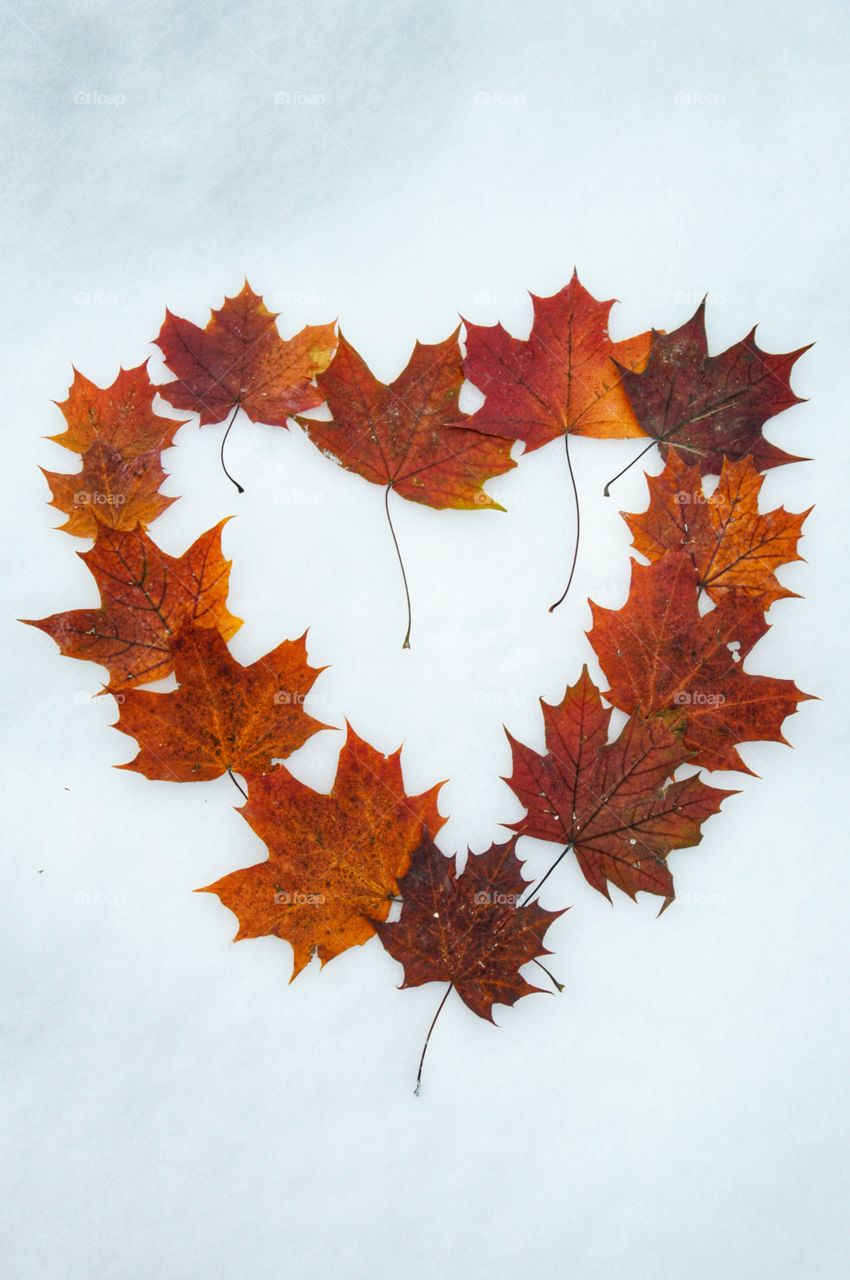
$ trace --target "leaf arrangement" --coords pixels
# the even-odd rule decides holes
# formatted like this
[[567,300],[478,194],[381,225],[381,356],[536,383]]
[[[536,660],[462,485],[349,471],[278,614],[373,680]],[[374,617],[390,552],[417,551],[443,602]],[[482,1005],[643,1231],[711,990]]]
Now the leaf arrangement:
[[[101,594],[100,608],[65,611],[31,623],[53,637],[64,655],[102,664],[121,709],[116,727],[136,740],[139,753],[124,767],[150,778],[189,783],[229,775],[246,800],[238,811],[267,847],[267,858],[205,887],[238,917],[237,939],[276,936],[291,944],[294,979],[315,955],[322,964],[374,935],[403,967],[403,987],[446,983],[420,1059],[417,1092],[431,1031],[452,990],[478,1016],[493,1021],[493,1008],[539,990],[524,971],[531,964],[562,990],[543,964],[547,929],[562,912],[545,910],[535,901],[545,881],[570,853],[598,893],[656,894],[665,910],[676,898],[668,854],[700,843],[704,823],[732,793],[704,781],[698,769],[750,772],[736,748],[755,740],[783,741],[782,724],[806,696],[792,682],[743,670],[752,648],[768,629],[765,613],[775,601],[792,596],[775,572],[795,559],[806,515],[758,508],[763,471],[797,459],[768,442],[761,429],[772,416],[798,402],[788,379],[800,351],[775,356],[759,349],[753,334],[716,356],[707,351],[703,305],[681,329],[613,342],[607,333],[611,302],[595,301],[576,276],[554,297],[533,299],[534,319],[528,339],[465,321],[465,355],[457,331],[436,345],[417,344],[406,368],[386,386],[332,324],[307,327],[288,341],[249,284],[214,313],[204,329],[167,312],[157,343],[174,378],[156,386],[142,363],[102,389],[77,372],[62,410],[67,428],[53,439],[80,457],[77,473],[45,473],[65,531],[93,542],[81,555]],[[226,423],[220,449],[225,474],[224,444],[241,409],[250,421],[286,428],[296,421],[328,458],[381,488],[407,601],[406,648],[411,638],[410,592],[390,512],[390,493],[438,508],[500,509],[483,485],[514,467],[514,441],[533,451],[563,436],[577,520],[568,590],[578,556],[579,496],[569,452],[570,435],[649,440],[633,462],[657,443],[666,467],[650,480],[648,509],[625,516],[637,550],[627,602],[617,611],[593,603],[589,639],[609,687],[601,692],[585,668],[557,706],[542,702],[546,749],[539,753],[508,735],[514,759],[508,785],[526,811],[508,841],[467,857],[462,871],[433,844],[442,824],[437,785],[417,797],[406,793],[399,752],[385,758],[347,725],[332,790],[322,795],[296,780],[283,762],[323,726],[303,706],[320,671],[308,663],[306,637],[285,641],[249,667],[235,661],[227,644],[242,623],[227,608],[230,563],[222,553],[223,519],[176,558],[160,550],[147,528],[175,499],[162,494],[163,456],[184,420],[154,410],[155,395],[207,425]],[[517,845],[523,836],[555,845],[550,869],[535,883],[525,879]],[[465,379],[485,395],[481,408],[469,416],[458,407]],[[177,687],[167,692],[140,687],[173,675]],[[300,416],[326,405],[327,417]]]

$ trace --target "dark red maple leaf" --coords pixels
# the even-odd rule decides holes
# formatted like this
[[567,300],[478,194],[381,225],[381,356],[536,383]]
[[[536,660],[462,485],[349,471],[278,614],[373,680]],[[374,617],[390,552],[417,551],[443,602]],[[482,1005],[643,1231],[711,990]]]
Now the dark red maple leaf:
[[662,720],[631,716],[616,741],[607,743],[611,709],[605,708],[585,666],[577,684],[568,688],[561,704],[555,707],[541,700],[546,733],[546,752],[542,755],[508,735],[513,750],[513,773],[507,781],[528,813],[512,827],[518,834],[566,845],[562,858],[571,847],[588,882],[609,899],[609,882],[633,898],[641,889],[669,900],[674,897],[673,881],[666,860],[670,851],[700,843],[702,824],[731,792],[709,787],[696,776],[677,782],[668,782],[677,768],[691,757],[680,732]]
[[493,1022],[493,1004],[513,1005],[522,996],[541,990],[529,984],[519,971],[523,965],[549,953],[542,940],[547,928],[563,912],[543,910],[535,901],[521,907],[521,898],[531,887],[523,878],[514,838],[479,855],[470,855],[463,873],[458,876],[454,858],[444,857],[426,831],[405,877],[398,883],[403,902],[399,922],[375,925],[385,947],[404,967],[404,989],[434,981],[451,983],[467,1006],[478,1016]]
[[[653,332],[653,344],[643,372],[622,368],[622,384],[642,430],[656,440],[664,458],[672,447],[689,463],[698,464],[703,474],[720,474],[724,456],[734,460],[749,455],[759,471],[802,459],[782,450],[764,437],[762,427],[771,417],[802,401],[790,388],[790,370],[809,345],[788,353],[772,354],[757,346],[754,327],[748,336],[716,356],[708,355],[704,300],[689,321],[671,333]],[[606,486],[606,495],[611,484],[647,451],[651,444]]]
[[550,953],[543,942],[545,932],[562,911],[547,911],[532,901],[522,902],[532,887],[523,879],[514,838],[477,856],[470,855],[463,873],[458,876],[454,859],[441,855],[426,829],[405,876],[398,882],[404,903],[397,923],[375,923],[375,929],[388,952],[404,966],[403,989],[435,981],[449,983],[429,1029],[420,1060],[415,1092],[419,1092],[425,1056],[435,1023],[453,988],[473,1013],[493,1023],[493,1004],[514,1005],[519,998],[542,990],[530,984],[520,972],[522,966]]

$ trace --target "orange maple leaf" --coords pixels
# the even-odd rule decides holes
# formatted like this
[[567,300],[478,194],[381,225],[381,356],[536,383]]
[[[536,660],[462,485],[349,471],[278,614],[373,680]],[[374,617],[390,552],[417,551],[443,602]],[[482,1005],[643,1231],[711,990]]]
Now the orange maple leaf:
[[781,586],[774,571],[781,565],[802,559],[797,550],[803,523],[811,510],[796,514],[781,508],[760,515],[757,501],[764,479],[747,455],[738,461],[724,458],[719,482],[713,493],[705,495],[700,466],[689,466],[675,450],[670,450],[664,470],[657,476],[649,478],[650,502],[646,511],[636,514],[622,513],[632,533],[636,550],[654,563],[670,549],[686,549],[695,564],[699,585],[716,603],[730,593],[748,597],[766,611],[774,601],[797,594]]
[[236,940],[272,935],[291,942],[294,959],[293,979],[316,953],[322,964],[374,935],[376,921],[386,920],[400,877],[404,876],[425,827],[436,832],[444,823],[437,810],[438,785],[415,797],[405,795],[399,751],[386,758],[348,729],[331,794],[319,794],[298,781],[281,765],[259,777],[248,776],[249,800],[240,811],[270,851],[266,861],[232,873],[199,892],[213,892],[240,920]]
[[51,488],[51,505],[66,514],[68,519],[58,528],[74,536],[95,538],[101,525],[120,530],[133,530],[138,524],[146,527],[175,501],[175,497],[164,495],[158,491],[168,474],[162,468],[158,449],[124,458],[116,447],[102,440],[97,440],[82,455],[82,470],[72,474],[42,471]]
[[101,527],[93,547],[79,555],[95,578],[103,600],[100,607],[58,613],[41,620],[23,620],[52,636],[65,656],[97,662],[109,668],[111,691],[163,678],[173,670],[172,637],[188,619],[200,626],[217,629],[227,641],[242,624],[227,608],[230,562],[221,555],[221,535],[226,519],[200,536],[184,554],[175,558],[162,551],[141,528],[128,532]]
[[75,369],[67,400],[58,404],[66,420],[66,430],[48,438],[68,449],[83,454],[99,440],[115,448],[123,459],[128,460],[155,450],[163,451],[171,446],[174,434],[184,422],[158,415],[153,410],[153,401],[158,389],[150,381],[145,363],[127,370],[121,369],[113,383],[102,389]]
[[287,758],[324,725],[303,711],[303,703],[321,669],[309,667],[306,654],[306,635],[295,641],[285,641],[254,663],[244,667],[233,658],[218,631],[188,623],[171,639],[170,645],[178,689],[163,693],[141,690],[127,690],[119,705],[119,719],[114,727],[136,739],[141,750],[132,761],[119,767],[141,773],[148,778],[173,781],[201,781],[215,778],[225,773],[264,773],[274,761]]

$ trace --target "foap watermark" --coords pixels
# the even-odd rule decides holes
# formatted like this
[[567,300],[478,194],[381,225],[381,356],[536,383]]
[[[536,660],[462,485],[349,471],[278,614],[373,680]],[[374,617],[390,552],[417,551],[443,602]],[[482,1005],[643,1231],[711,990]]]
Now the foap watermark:
[[120,107],[126,105],[127,99],[125,95],[120,93],[106,93],[94,90],[79,90],[73,96],[74,105]]
[[525,94],[515,92],[478,90],[473,94],[473,101],[476,106],[496,106],[517,107],[524,106],[526,102]]
[[697,91],[679,90],[674,94],[673,99],[675,105],[680,106],[716,107],[724,105],[726,100],[725,95],[716,93],[708,93]]
[[320,107],[326,104],[326,95],[322,93],[311,93],[295,90],[278,90],[273,95],[273,104],[277,106],[294,107]]
[[86,306],[120,306],[125,304],[126,300],[125,295],[120,293],[98,290],[82,290],[75,293],[73,299],[75,305]]
[[476,891],[473,896],[473,901],[476,905],[485,906],[507,906],[516,907],[522,897],[522,893],[512,893],[493,891]]
[[679,505],[702,505],[723,507],[729,501],[724,493],[717,491],[708,495],[701,492],[678,491],[674,496],[675,503]]
[[484,691],[477,691],[474,696],[474,702],[480,706],[511,706],[516,707],[524,704],[526,700],[525,695],[517,692],[496,691],[492,692]]
[[[89,691],[85,690],[79,690],[74,693],[72,701],[76,704],[82,704],[89,703],[101,694],[103,690],[98,691],[98,694],[93,694]],[[110,694],[117,704],[123,704],[125,700],[125,695],[120,692],[114,692],[110,691]]]
[[676,892],[676,904],[717,907],[722,905],[726,899],[724,894],[717,892],[694,891]]
[[[295,706],[302,706],[309,694],[301,691],[278,690],[274,693],[273,700],[276,705]],[[311,705],[318,706],[326,699],[321,695],[311,694]]]
[[274,496],[274,502],[276,506],[283,507],[326,510],[335,505],[334,499],[327,493],[310,492],[305,490],[294,489],[290,491],[277,491]]
[[711,692],[703,690],[679,690],[673,696],[673,704],[679,706],[711,707],[722,706],[726,700],[726,696],[721,692]]
[[[704,292],[698,293],[680,289],[675,291],[672,296],[672,301],[678,305],[693,307],[697,307],[702,303],[706,296]],[[712,293],[710,296],[712,306],[723,305],[727,297],[723,294]]]
[[121,906],[126,902],[126,896],[122,893],[108,893],[100,891],[90,891],[80,890],[73,895],[73,900],[76,905]]
[[324,894],[299,891],[292,891],[276,890],[274,894],[274,904],[285,906],[322,906],[326,900]]
[[121,507],[126,501],[126,495],[118,493],[117,494],[81,490],[75,492],[73,496],[73,505],[78,506],[110,506]]
[[296,306],[307,307],[324,305],[326,301],[326,294],[285,290],[272,294],[269,300],[273,306]]
[[472,300],[475,304],[485,306],[506,306],[521,305],[528,300],[528,292],[507,292],[479,290],[472,295]]

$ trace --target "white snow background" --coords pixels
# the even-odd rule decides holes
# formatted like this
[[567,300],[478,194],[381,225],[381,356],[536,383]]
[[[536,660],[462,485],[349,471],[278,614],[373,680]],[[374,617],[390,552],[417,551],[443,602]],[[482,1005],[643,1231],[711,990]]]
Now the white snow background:
[[[848,9],[839,0],[696,3],[638,0],[291,3],[4,3],[3,162],[3,801],[3,1276],[11,1280],[269,1280],[292,1276],[577,1280],[837,1280],[847,1274],[848,499]],[[544,906],[573,905],[548,935],[565,991],[497,1010],[497,1030],[451,999],[432,1039],[421,1097],[412,1096],[419,1051],[442,989],[397,990],[402,971],[375,940],[288,984],[291,950],[274,938],[231,945],[235,917],[197,887],[262,856],[230,781],[176,786],[113,770],[135,747],[111,729],[115,702],[95,695],[104,669],[62,658],[49,638],[14,621],[97,603],[96,587],[50,507],[39,467],[73,470],[73,456],[41,438],[58,431],[72,363],[101,384],[150,354],[155,378],[166,377],[152,343],[166,307],[199,323],[247,278],[280,315],[283,333],[334,318],[384,380],[400,372],[416,339],[441,340],[462,316],[527,334],[533,293],[560,289],[575,266],[596,297],[615,297],[613,336],[682,324],[707,290],[711,350],[724,349],[760,321],[759,342],[772,351],[818,341],[793,374],[802,403],[769,424],[770,439],[815,460],[768,474],[763,506],[815,507],[797,563],[780,577],[806,598],[778,603],[747,670],[790,678],[818,697],[785,724],[789,742],[742,748],[758,778],[726,774],[712,780],[741,789],[706,826],[702,846],[670,856],[680,899],[660,920],[654,899],[604,901],[566,861],[542,892]],[[510,757],[501,726],[541,747],[540,695],[555,701],[589,660],[587,597],[618,608],[628,593],[629,535],[617,511],[644,508],[648,490],[639,465],[604,500],[602,483],[636,453],[635,443],[575,440],[585,522],[579,572],[569,602],[551,617],[546,608],[563,586],[573,530],[562,445],[552,443],[488,486],[509,512],[438,512],[397,499],[394,510],[414,596],[413,650],[402,653],[403,594],[378,488],[328,462],[302,434],[238,421],[229,460],[248,492],[240,499],[217,466],[221,428],[184,427],[165,461],[176,502],[152,532],[174,554],[225,514],[234,611],[246,620],[231,649],[245,663],[309,626],[310,660],[331,666],[316,684],[315,713],[401,756],[410,792],[445,778],[443,851],[482,850],[521,812],[503,781]],[[309,785],[330,786],[342,734],[321,732],[292,764]],[[529,876],[547,868],[552,849],[524,841]]]

